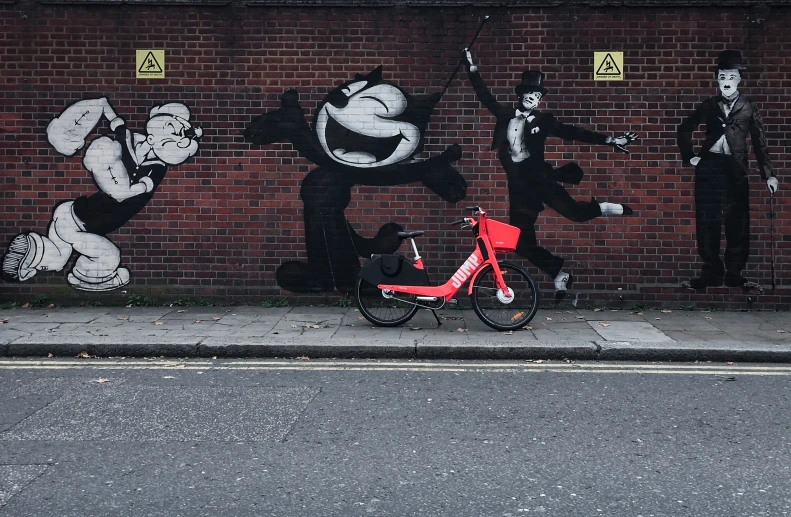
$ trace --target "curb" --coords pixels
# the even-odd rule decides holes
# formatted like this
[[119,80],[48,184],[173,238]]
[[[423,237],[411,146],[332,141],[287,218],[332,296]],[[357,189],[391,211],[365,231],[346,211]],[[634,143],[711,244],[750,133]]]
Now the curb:
[[317,359],[417,359],[440,360],[537,360],[634,361],[670,361],[683,362],[706,361],[724,362],[791,363],[791,350],[769,343],[655,342],[613,342],[607,341],[517,344],[512,342],[450,343],[440,340],[389,340],[369,341],[358,344],[322,344],[313,340],[287,339],[263,342],[252,338],[232,341],[212,338],[120,343],[116,340],[103,342],[98,340],[63,342],[62,338],[56,342],[19,341],[0,346],[0,356],[13,357],[74,357],[83,352],[98,357],[239,358],[283,358],[304,356]]

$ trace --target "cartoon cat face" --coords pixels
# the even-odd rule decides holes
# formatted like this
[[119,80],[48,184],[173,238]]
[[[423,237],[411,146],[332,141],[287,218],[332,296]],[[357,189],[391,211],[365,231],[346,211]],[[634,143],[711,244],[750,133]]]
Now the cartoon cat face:
[[381,66],[365,76],[358,75],[353,81],[345,83],[328,94],[317,109],[314,128],[322,147],[329,157],[341,164],[358,168],[374,168],[394,164],[405,160],[422,150],[425,130],[431,111],[439,98],[439,94],[427,96],[411,96],[394,84],[381,80]]

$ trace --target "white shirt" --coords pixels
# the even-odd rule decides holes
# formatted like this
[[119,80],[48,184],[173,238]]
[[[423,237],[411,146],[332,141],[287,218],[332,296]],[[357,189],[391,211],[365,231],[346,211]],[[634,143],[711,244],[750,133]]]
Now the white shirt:
[[[731,155],[731,151],[724,133],[723,135],[710,149],[711,152],[719,154]],[[723,103],[719,103],[721,108],[724,112],[726,117],[727,118],[732,110],[732,107],[738,99],[738,93],[730,104]],[[723,126],[725,125],[723,122]]]
[[509,149],[512,160],[517,163],[526,160],[530,155],[524,137],[524,131],[527,122],[531,122],[535,117],[517,109],[514,117],[509,122],[507,130],[507,136],[509,144]]

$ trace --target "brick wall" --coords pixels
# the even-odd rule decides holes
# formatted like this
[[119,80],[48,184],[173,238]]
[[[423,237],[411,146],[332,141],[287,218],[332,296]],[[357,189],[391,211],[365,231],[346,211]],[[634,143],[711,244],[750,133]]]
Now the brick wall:
[[[205,133],[199,153],[187,163],[171,168],[147,208],[109,237],[119,248],[133,279],[124,289],[99,295],[69,289],[63,272],[43,272],[23,283],[0,283],[0,299],[107,300],[142,294],[166,300],[187,297],[222,302],[257,303],[266,298],[286,295],[275,282],[274,271],[283,261],[305,258],[300,183],[313,166],[287,143],[259,147],[244,142],[240,134],[252,117],[278,107],[281,92],[295,87],[310,120],[317,103],[334,87],[383,64],[383,76],[413,94],[440,92],[484,14],[492,15],[473,49],[483,78],[502,102],[513,102],[513,88],[524,68],[543,70],[549,92],[541,106],[562,120],[607,134],[635,130],[642,138],[628,155],[591,145],[549,140],[547,157],[554,165],[577,161],[587,174],[578,186],[566,186],[575,198],[627,202],[637,214],[572,224],[547,208],[537,222],[539,244],[566,258],[581,303],[593,305],[787,309],[791,293],[791,186],[786,175],[791,157],[791,56],[791,8],[775,7],[764,10],[732,7],[622,8],[567,7],[474,9],[468,8],[373,8],[107,5],[85,6],[26,3],[0,5],[0,166],[1,172],[0,243],[8,243],[18,232],[45,232],[56,203],[97,191],[79,156],[62,157],[46,141],[48,121],[79,99],[105,95],[132,130],[143,130],[150,107],[167,102],[185,102]],[[758,104],[764,119],[770,152],[782,186],[775,198],[775,271],[778,289],[757,295],[723,287],[698,293],[680,288],[678,283],[696,275],[701,265],[695,248],[694,169],[682,166],[675,140],[677,124],[701,101],[717,92],[713,72],[717,54],[724,48],[741,49],[748,68],[740,90]],[[437,154],[453,143],[461,144],[464,155],[456,165],[468,183],[467,199],[453,206],[418,184],[394,187],[355,187],[346,214],[361,234],[372,235],[388,220],[427,234],[418,241],[433,278],[448,278],[472,248],[468,235],[448,226],[472,203],[488,208],[491,216],[508,221],[506,178],[490,145],[494,118],[480,105],[462,69],[435,110],[428,128],[425,156]],[[766,286],[771,285],[769,197],[751,156],[751,254],[744,276]],[[593,51],[624,51],[624,82],[593,81]],[[135,79],[135,49],[165,49],[166,79]],[[551,293],[551,279],[517,255],[510,255],[533,272],[543,289]]]

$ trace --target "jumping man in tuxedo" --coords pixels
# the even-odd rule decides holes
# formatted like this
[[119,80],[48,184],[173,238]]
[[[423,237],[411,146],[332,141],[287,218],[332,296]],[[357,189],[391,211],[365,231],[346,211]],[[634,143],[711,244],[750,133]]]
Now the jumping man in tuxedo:
[[538,245],[534,225],[545,204],[573,222],[585,222],[600,216],[631,215],[634,211],[627,205],[605,202],[574,200],[559,182],[578,184],[583,176],[581,168],[573,162],[556,169],[544,159],[545,140],[550,136],[597,145],[610,145],[625,151],[625,147],[638,138],[635,132],[613,137],[559,122],[552,114],[536,110],[542,98],[549,91],[543,86],[544,74],[539,71],[524,71],[520,85],[516,85],[517,107],[507,106],[498,102],[485,85],[472,61],[471,53],[465,48],[465,62],[470,80],[479,99],[496,117],[492,149],[498,149],[498,157],[507,175],[510,204],[510,224],[521,228],[521,233],[515,251],[547,273],[554,281],[557,299],[563,298],[574,277],[561,269],[565,260]]

